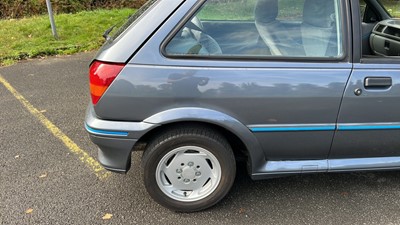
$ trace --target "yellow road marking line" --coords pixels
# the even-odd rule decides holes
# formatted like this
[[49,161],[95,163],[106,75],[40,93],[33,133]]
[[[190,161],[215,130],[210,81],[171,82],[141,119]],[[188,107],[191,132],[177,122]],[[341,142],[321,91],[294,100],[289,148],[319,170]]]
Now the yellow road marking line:
[[98,161],[91,157],[88,153],[83,150],[76,144],[65,134],[56,126],[48,119],[26,99],[15,89],[0,75],[0,81],[6,88],[10,92],[14,95],[14,97],[20,101],[24,107],[44,125],[55,137],[62,141],[67,148],[73,153],[79,157],[80,161],[90,168],[95,175],[101,180],[105,179],[111,175],[111,172],[107,171],[102,167]]

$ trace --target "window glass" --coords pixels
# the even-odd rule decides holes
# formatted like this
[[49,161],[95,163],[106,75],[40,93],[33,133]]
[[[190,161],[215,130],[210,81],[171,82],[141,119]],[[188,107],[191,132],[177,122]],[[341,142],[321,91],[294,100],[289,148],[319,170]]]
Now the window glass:
[[279,9],[278,18],[279,20],[294,21],[301,21],[302,19],[303,12],[304,0],[280,0],[279,3]]
[[202,20],[254,20],[254,7],[256,0],[209,0],[204,6],[202,10],[198,13],[197,17]]
[[[362,56],[365,58],[375,58],[375,59],[391,57],[392,58],[399,58],[400,54],[400,44],[399,40],[400,34],[400,0],[377,0],[378,4],[372,4],[377,2],[372,2],[363,0],[360,0],[361,13],[365,8],[363,16],[361,19],[362,23]],[[392,18],[385,20],[386,16],[378,14],[383,11],[380,9],[381,5]],[[378,6],[378,9],[374,8]]]
[[303,57],[333,58],[342,56],[342,39],[339,0],[214,0],[208,0],[197,12],[175,35],[166,46],[165,53],[170,56],[188,56],[241,57],[263,56],[268,57]]
[[363,20],[365,13],[367,5],[364,0],[361,0],[359,1],[360,5],[360,9],[361,21]]
[[400,1],[398,0],[380,0],[381,3],[390,15],[394,18],[400,18]]

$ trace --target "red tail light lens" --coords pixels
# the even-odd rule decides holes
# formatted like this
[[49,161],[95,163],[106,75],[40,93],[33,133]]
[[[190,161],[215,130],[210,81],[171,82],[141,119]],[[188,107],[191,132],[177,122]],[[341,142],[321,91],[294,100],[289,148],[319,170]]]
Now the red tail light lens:
[[90,90],[92,101],[93,104],[96,105],[104,93],[114,80],[121,71],[124,68],[125,64],[106,63],[98,61],[94,61],[90,67],[89,79],[90,81]]

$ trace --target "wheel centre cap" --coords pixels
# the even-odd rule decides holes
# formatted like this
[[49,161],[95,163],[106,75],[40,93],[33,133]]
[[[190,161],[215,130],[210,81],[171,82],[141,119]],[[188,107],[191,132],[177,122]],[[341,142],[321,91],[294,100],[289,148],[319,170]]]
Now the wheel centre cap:
[[192,168],[188,167],[184,168],[182,173],[182,177],[188,179],[194,179],[195,177],[195,172]]

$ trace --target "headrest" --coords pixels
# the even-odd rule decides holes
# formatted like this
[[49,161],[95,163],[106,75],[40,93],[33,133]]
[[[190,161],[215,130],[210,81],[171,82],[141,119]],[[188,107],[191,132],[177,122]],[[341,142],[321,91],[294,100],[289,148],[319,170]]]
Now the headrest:
[[305,0],[303,12],[303,22],[310,25],[323,28],[328,28],[332,27],[334,21],[335,11],[335,6],[334,1],[336,0]]
[[200,20],[197,16],[196,16],[192,18],[191,22],[197,26],[200,30],[203,30],[204,28],[201,21]]
[[258,1],[255,7],[255,21],[265,23],[267,23],[275,21],[275,20],[278,15],[278,0],[258,0]]

